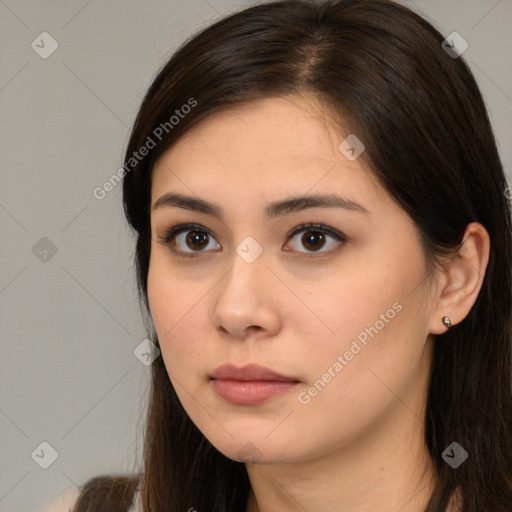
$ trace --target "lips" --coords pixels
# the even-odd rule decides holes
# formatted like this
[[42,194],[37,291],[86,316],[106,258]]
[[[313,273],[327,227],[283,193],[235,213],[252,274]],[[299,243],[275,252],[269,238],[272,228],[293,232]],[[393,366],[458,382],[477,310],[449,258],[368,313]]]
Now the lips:
[[260,381],[264,380],[269,381],[269,380],[276,381],[289,381],[298,382],[298,380],[294,378],[281,375],[265,367],[254,364],[250,364],[243,367],[237,367],[231,364],[226,364],[217,368],[212,374],[212,379],[226,379],[244,381]]
[[291,389],[300,382],[295,378],[282,375],[267,368],[254,364],[250,364],[243,367],[237,367],[231,364],[226,364],[219,367],[212,373],[211,377],[214,388],[220,397],[229,402],[236,405],[255,405],[266,401]]

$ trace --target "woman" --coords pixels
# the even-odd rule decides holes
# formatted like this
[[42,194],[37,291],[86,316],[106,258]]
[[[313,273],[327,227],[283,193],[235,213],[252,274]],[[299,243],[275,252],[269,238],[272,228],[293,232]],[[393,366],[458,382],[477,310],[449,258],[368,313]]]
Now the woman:
[[136,263],[140,293],[152,321],[151,338],[162,354],[152,363],[152,390],[145,434],[144,464],[139,477],[98,477],[85,485],[74,511],[127,510],[138,487],[133,508],[142,511],[339,511],[508,511],[512,510],[511,221],[505,178],[482,97],[463,59],[428,22],[404,7],[387,0],[341,0],[322,3],[290,0],[254,6],[222,19],[187,41],[159,73],[144,99],[127,148],[124,171],[124,211],[137,236]]

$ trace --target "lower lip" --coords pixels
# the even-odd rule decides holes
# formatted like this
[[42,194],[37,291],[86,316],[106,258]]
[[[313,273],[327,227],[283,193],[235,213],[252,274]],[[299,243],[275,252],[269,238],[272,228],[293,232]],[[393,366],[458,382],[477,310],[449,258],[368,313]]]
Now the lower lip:
[[218,394],[224,399],[231,403],[238,405],[252,405],[261,403],[266,401],[289,390],[297,385],[297,382],[291,381],[245,381],[226,379],[214,379],[213,384]]

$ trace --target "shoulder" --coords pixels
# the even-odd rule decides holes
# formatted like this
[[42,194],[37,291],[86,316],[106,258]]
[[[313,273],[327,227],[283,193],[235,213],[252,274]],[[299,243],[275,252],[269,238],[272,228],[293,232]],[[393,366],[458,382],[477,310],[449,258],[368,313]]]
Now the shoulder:
[[73,493],[64,494],[57,500],[40,512],[138,512],[142,511],[138,490],[139,480],[137,476],[115,475],[101,475],[90,479]]
[[142,506],[140,498],[140,493],[138,488],[137,488],[134,493],[133,500],[131,507],[129,508],[127,512],[142,512],[143,509]]
[[57,499],[46,506],[39,512],[73,512],[75,506],[78,498],[79,492],[75,491],[61,494]]

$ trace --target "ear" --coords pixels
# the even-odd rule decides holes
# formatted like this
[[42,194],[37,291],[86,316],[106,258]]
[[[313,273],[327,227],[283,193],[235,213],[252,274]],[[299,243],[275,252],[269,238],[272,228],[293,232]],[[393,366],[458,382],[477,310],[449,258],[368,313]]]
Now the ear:
[[447,329],[442,320],[445,315],[451,320],[452,325],[455,325],[463,320],[467,315],[476,301],[482,285],[489,258],[490,244],[490,238],[485,228],[480,223],[472,222],[466,228],[461,247],[454,259],[449,262],[445,271],[440,274],[437,289],[436,302],[433,309],[429,327],[432,334],[443,334]]

